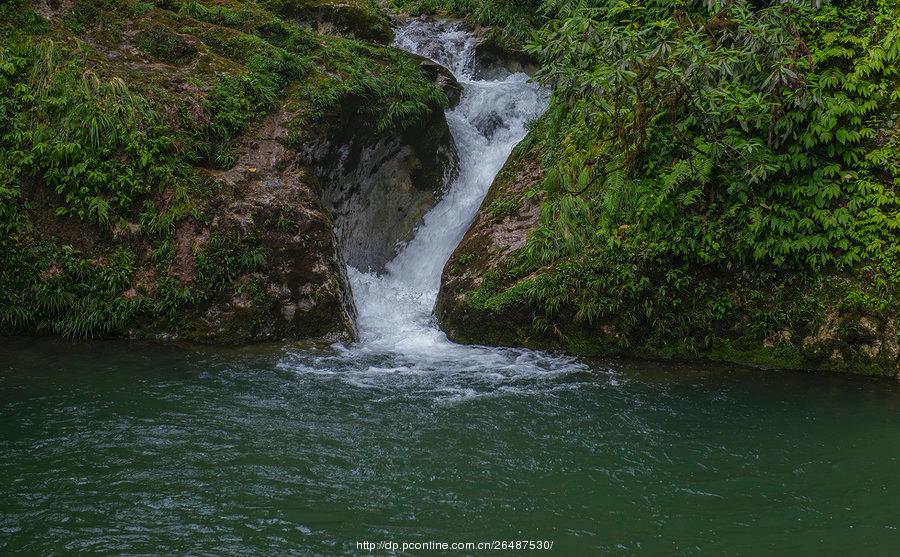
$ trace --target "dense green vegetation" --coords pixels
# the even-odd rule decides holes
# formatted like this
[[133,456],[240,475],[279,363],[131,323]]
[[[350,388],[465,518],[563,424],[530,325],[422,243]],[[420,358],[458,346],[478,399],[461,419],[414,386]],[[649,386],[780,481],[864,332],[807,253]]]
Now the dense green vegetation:
[[[544,2],[545,23],[526,48],[543,62],[536,78],[554,90],[552,107],[517,154],[518,160],[539,159],[546,177],[529,195],[543,199],[541,225],[529,236],[528,245],[491,272],[467,298],[473,308],[504,316],[525,305],[534,311],[529,328],[504,342],[549,336],[580,352],[644,352],[663,355],[704,354],[800,366],[833,355],[804,353],[804,338],[819,335],[825,322],[848,345],[881,342],[880,332],[900,311],[900,8],[896,1],[779,2],[650,0],[626,1]],[[866,368],[870,355],[851,348],[836,367]],[[505,199],[501,182],[491,208],[517,201],[516,193]],[[767,354],[748,354],[766,343]],[[884,359],[881,364],[896,372],[896,363]]]
[[763,262],[796,268],[849,267],[866,261],[888,275],[896,275],[900,218],[896,182],[900,174],[896,128],[900,97],[900,32],[897,3],[883,1],[877,9],[860,8],[868,2],[838,10],[834,5],[819,9],[786,3],[755,10],[747,2],[722,2],[714,11],[694,13],[665,6],[657,7],[619,3],[612,7],[576,10],[563,22],[546,27],[530,49],[546,61],[538,78],[556,88],[557,104],[550,133],[565,142],[549,176],[550,186],[574,193],[558,206],[560,231],[568,241],[584,235],[570,228],[579,226],[578,214],[592,213],[591,225],[610,238],[623,225],[633,226],[621,241],[660,244],[659,251],[699,264]]
[[[297,18],[307,10],[335,3],[219,0],[157,2],[90,0],[59,4],[58,12],[38,14],[38,3],[16,0],[0,4],[0,316],[0,332],[44,332],[80,336],[120,332],[129,326],[174,318],[179,309],[201,305],[232,286],[237,275],[259,269],[267,257],[256,236],[214,237],[196,252],[196,277],[186,281],[176,278],[176,228],[181,221],[210,224],[217,208],[231,196],[209,171],[229,168],[236,160],[235,147],[242,133],[280,104],[292,113],[293,142],[299,145],[316,133],[320,123],[350,98],[365,99],[360,125],[381,133],[418,123],[447,100],[413,59],[393,49],[347,36],[317,32]],[[377,27],[390,32],[385,15],[367,0],[349,5],[362,33]],[[316,10],[314,24],[324,16]]]
[[[900,297],[900,9],[896,0],[814,2],[747,0],[387,0],[393,10],[464,17],[505,50],[526,51],[541,62],[536,78],[554,91],[550,106],[493,190],[484,214],[501,221],[538,202],[542,217],[523,248],[494,262],[486,246],[460,254],[450,267],[452,273],[474,272],[482,278],[466,295],[467,307],[516,323],[499,334],[474,324],[466,340],[562,345],[581,353],[703,354],[781,364],[891,369]],[[196,247],[190,280],[178,270],[178,227],[186,222],[208,225],[220,206],[236,195],[215,178],[215,171],[233,167],[243,135],[273,110],[288,113],[292,147],[321,135],[348,105],[371,133],[386,133],[422,122],[447,99],[412,58],[382,45],[391,36],[387,15],[371,0],[349,2],[260,0],[31,2],[16,0],[0,5],[0,296],[0,332],[52,332],[80,337],[119,332],[136,325],[170,321],[222,294],[249,288],[235,285],[236,277],[259,270],[268,256],[257,234],[221,232]],[[523,192],[511,186],[520,165],[538,165],[540,179]]]

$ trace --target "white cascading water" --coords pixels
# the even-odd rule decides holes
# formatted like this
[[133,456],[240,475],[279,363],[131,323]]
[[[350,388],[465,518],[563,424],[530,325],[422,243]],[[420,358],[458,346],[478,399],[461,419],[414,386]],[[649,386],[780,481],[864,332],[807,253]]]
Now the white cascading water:
[[300,372],[323,374],[337,373],[354,384],[366,387],[384,386],[401,378],[416,377],[416,387],[446,392],[452,398],[476,396],[488,389],[516,388],[510,384],[526,376],[564,373],[586,369],[576,359],[528,350],[455,345],[437,326],[433,314],[443,267],[469,227],[492,182],[516,144],[526,137],[526,124],[542,114],[548,103],[547,93],[522,73],[496,81],[473,79],[475,37],[458,23],[416,20],[396,32],[396,47],[430,58],[450,69],[464,88],[460,103],[446,115],[459,155],[460,172],[440,202],[427,215],[411,241],[404,246],[382,275],[348,269],[358,313],[359,342],[350,346],[336,346],[337,354],[292,353],[281,365]]

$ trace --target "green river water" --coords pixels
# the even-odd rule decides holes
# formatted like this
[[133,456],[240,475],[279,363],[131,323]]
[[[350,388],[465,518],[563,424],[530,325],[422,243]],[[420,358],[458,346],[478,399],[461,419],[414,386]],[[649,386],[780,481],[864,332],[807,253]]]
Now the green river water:
[[[552,551],[458,551],[455,555],[897,555],[900,544],[900,383],[856,377],[641,363],[597,363],[561,372],[483,375],[381,372],[371,365],[368,374],[339,369],[315,372],[301,362],[327,360],[334,349],[287,346],[229,350],[106,342],[75,344],[52,340],[0,339],[0,554],[367,555],[356,542],[553,540]],[[415,555],[441,555],[441,551],[411,551]]]

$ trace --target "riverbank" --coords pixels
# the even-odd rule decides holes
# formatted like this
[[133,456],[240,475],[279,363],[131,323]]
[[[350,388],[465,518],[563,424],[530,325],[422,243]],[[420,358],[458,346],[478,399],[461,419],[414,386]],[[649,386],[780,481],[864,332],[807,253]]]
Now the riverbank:
[[[83,338],[106,336],[240,343],[302,339],[351,342],[377,329],[397,347],[415,345],[419,332],[443,342],[430,311],[453,342],[558,349],[574,354],[709,359],[772,366],[894,376],[900,374],[898,202],[897,59],[900,37],[890,5],[775,6],[747,10],[744,1],[685,8],[663,2],[647,11],[601,6],[568,10],[537,0],[511,5],[475,0],[454,3],[393,0],[385,5],[416,17],[431,13],[461,19],[393,18],[371,1],[306,3],[252,2],[17,2],[5,6],[2,77],[2,156],[0,228],[0,334],[51,334]],[[690,88],[671,76],[699,64],[711,71],[690,74]],[[630,30],[650,21],[663,22],[633,36]],[[600,68],[595,80],[584,67]]]

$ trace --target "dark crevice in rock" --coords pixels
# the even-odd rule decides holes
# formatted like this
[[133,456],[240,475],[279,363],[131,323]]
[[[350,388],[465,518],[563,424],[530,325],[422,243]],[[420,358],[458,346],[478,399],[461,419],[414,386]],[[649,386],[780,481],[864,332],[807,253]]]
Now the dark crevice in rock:
[[493,38],[489,28],[478,29],[479,40],[475,48],[473,76],[477,79],[490,80],[504,79],[509,76],[518,73],[524,73],[528,75],[534,75],[538,68],[537,59],[523,52],[510,50],[503,46]]

